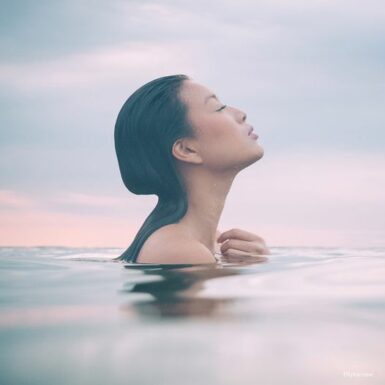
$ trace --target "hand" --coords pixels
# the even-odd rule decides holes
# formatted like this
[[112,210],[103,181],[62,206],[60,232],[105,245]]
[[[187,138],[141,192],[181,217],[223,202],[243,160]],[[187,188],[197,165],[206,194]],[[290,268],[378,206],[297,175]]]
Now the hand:
[[217,237],[217,242],[222,244],[220,247],[220,251],[227,261],[233,262],[234,261],[246,261],[252,259],[267,260],[261,255],[271,254],[264,241],[260,236],[237,228],[232,229],[224,232]]

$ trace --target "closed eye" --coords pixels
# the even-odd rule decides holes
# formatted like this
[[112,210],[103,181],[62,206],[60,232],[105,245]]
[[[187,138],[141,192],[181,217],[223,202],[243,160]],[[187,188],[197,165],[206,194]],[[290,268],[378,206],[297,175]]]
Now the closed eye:
[[217,110],[216,111],[218,112],[227,107],[227,105],[224,105]]

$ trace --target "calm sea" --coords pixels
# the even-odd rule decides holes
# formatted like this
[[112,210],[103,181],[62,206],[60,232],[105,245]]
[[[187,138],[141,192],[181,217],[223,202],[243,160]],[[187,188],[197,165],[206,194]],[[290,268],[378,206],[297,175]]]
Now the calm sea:
[[214,385],[323,384],[385,384],[385,248],[352,249],[332,248],[270,248],[272,253],[267,261],[249,264],[225,263],[216,267],[198,266],[160,267],[155,265],[145,268],[112,261],[123,249],[91,249],[46,247],[26,248],[2,247],[0,254],[0,385],[123,384]]

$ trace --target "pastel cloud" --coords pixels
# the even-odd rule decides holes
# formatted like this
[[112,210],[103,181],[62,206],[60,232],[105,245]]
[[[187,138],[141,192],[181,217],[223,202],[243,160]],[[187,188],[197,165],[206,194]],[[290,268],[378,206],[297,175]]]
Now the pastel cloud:
[[1,208],[12,209],[24,209],[32,206],[34,201],[24,194],[12,191],[13,190],[0,190],[0,210]]
[[80,193],[68,192],[70,193],[63,194],[53,199],[53,203],[60,203],[77,205],[96,206],[109,207],[118,206],[122,204],[123,199],[115,196],[107,196],[95,195]]
[[383,200],[385,160],[382,154],[385,138],[383,105],[385,13],[382,1],[369,0],[363,4],[349,1],[261,0],[219,1],[182,3],[173,0],[94,3],[71,1],[63,2],[24,2],[24,13],[11,3],[7,4],[0,27],[1,58],[0,67],[1,129],[0,136],[0,245],[53,245],[126,246],[156,202],[155,196],[138,197],[128,193],[121,182],[113,146],[113,127],[118,109],[129,94],[142,84],[156,77],[173,73],[185,73],[215,90],[224,102],[238,106],[247,111],[249,121],[255,128],[265,149],[264,159],[238,176],[229,195],[220,228],[243,227],[261,234],[273,245],[384,245],[385,205]]
[[9,87],[28,93],[41,90],[53,90],[57,92],[61,89],[71,90],[75,87],[79,89],[112,82],[116,83],[132,79],[132,74],[140,72],[143,79],[156,67],[160,73],[163,69],[177,68],[182,65],[185,69],[191,59],[186,53],[180,52],[180,44],[173,42],[160,44],[133,42],[128,44],[98,49],[87,52],[71,54],[64,59],[60,57],[41,62],[13,64],[0,64],[0,82]]
[[[383,199],[385,159],[383,155],[344,153],[325,154],[315,153],[292,154],[288,153],[275,158],[266,155],[257,163],[242,171],[235,180],[226,202],[219,228],[223,231],[232,227],[239,227],[253,231],[264,237],[273,246],[351,246],[362,247],[368,244],[375,246],[385,246],[385,207]],[[0,225],[2,229],[1,244],[8,245],[11,240],[17,244],[38,245],[42,244],[125,247],[156,203],[156,196],[137,196],[123,190],[115,195],[88,194],[79,192],[58,193],[50,197],[29,198],[10,191],[0,193],[2,208]],[[20,209],[7,210],[7,206]],[[35,205],[25,206],[26,201]]]

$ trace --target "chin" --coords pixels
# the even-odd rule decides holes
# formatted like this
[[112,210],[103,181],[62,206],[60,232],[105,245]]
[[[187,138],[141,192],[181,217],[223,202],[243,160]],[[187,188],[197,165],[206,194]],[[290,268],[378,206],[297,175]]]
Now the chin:
[[250,165],[256,162],[261,159],[264,155],[264,150],[261,146],[257,146],[259,147],[253,153],[250,157],[250,161],[249,165]]
[[263,147],[259,146],[258,147],[257,156],[256,154],[257,159],[255,160],[258,160],[264,156],[264,151]]
[[259,148],[259,149],[250,155],[249,155],[247,159],[243,161],[238,164],[238,169],[241,170],[253,164],[263,157],[264,153],[264,151],[262,147]]
[[250,155],[250,159],[251,158],[253,163],[257,161],[263,157],[264,155],[264,150],[262,146],[257,145],[253,150]]

